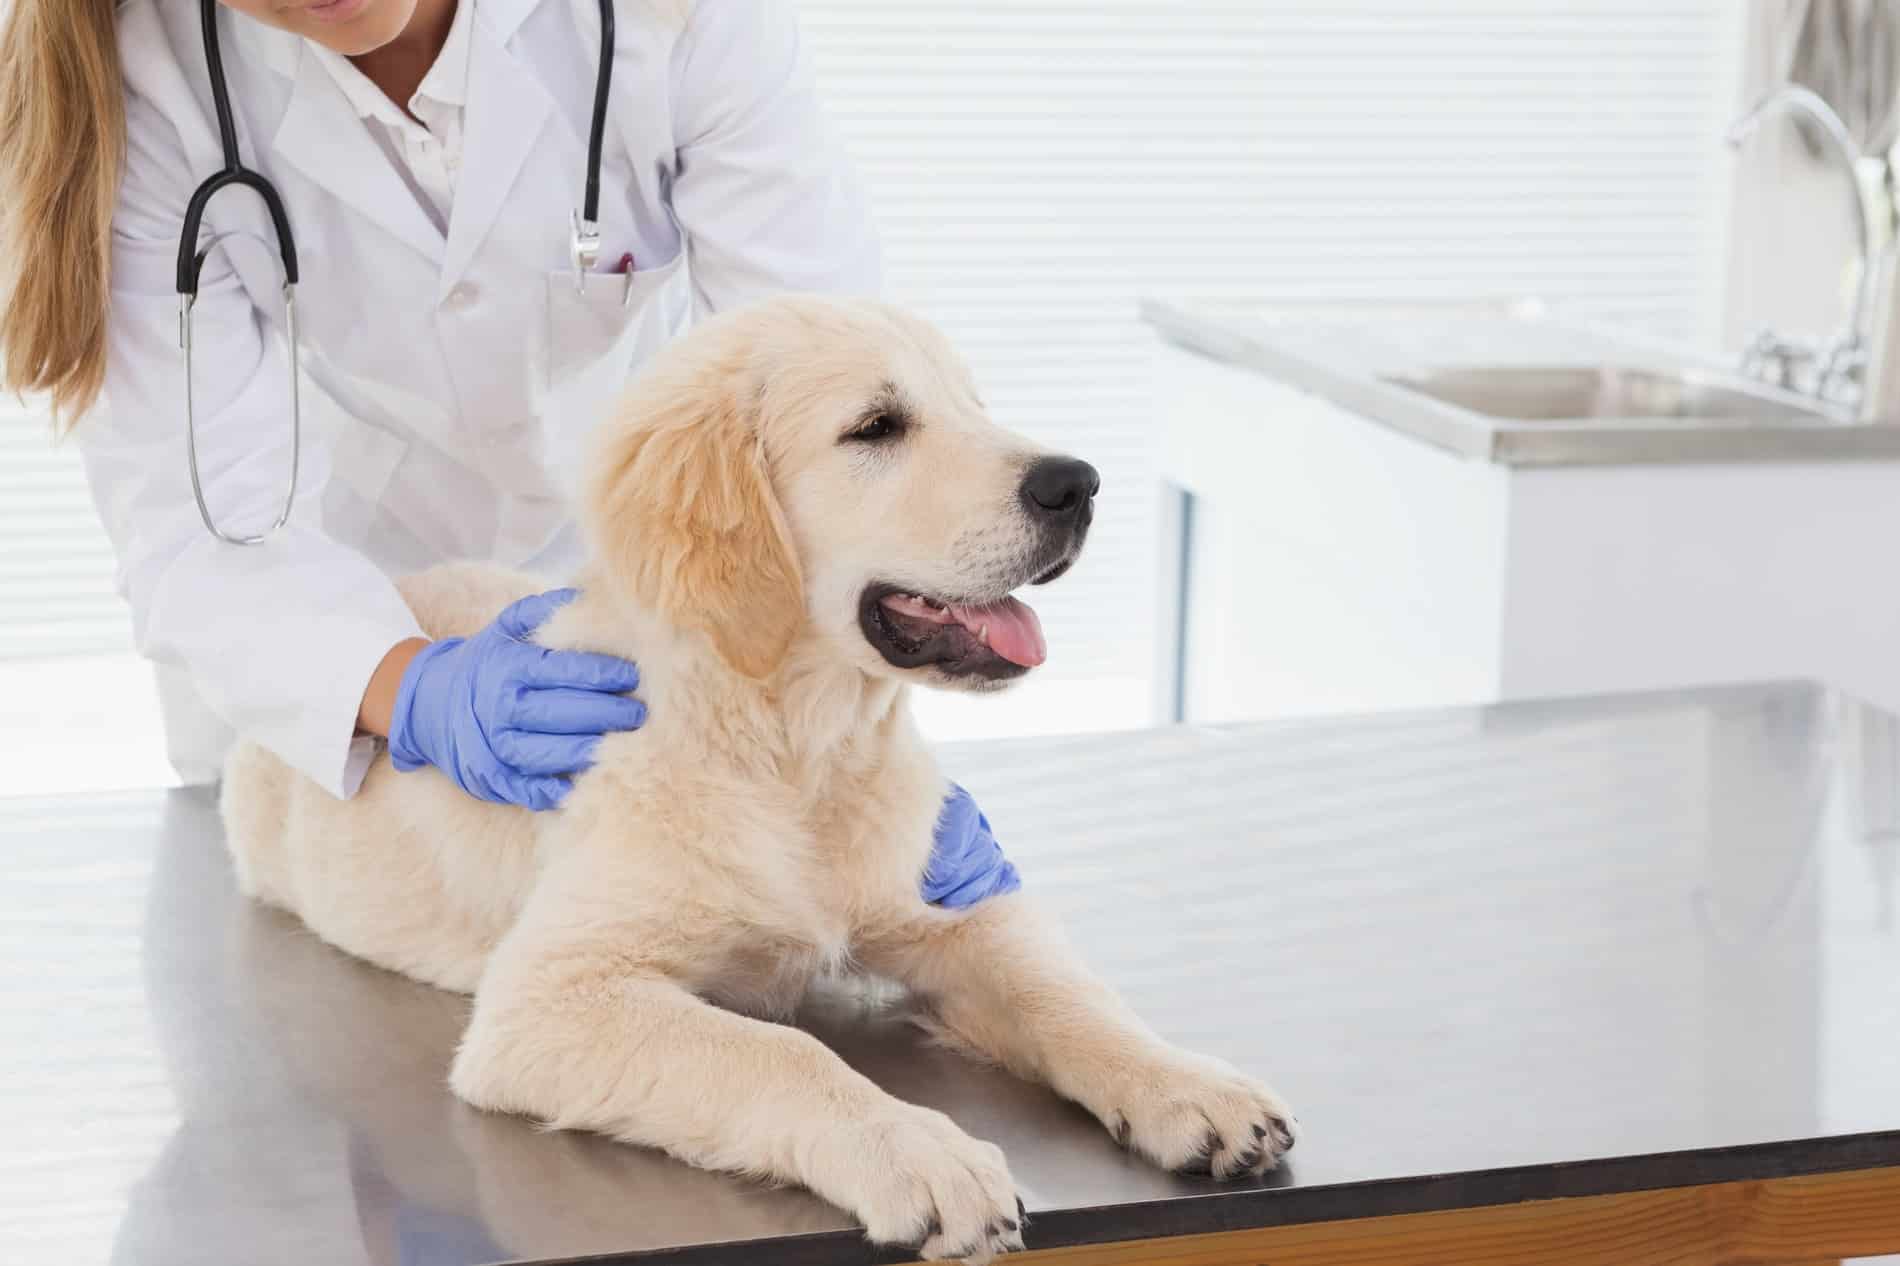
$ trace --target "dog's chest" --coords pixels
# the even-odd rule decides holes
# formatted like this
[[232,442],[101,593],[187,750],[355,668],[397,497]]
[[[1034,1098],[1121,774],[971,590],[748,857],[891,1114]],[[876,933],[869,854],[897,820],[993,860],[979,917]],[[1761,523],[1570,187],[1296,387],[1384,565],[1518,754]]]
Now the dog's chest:
[[850,965],[853,945],[867,921],[885,923],[896,912],[920,905],[919,885],[936,808],[934,802],[905,811],[900,802],[917,797],[893,796],[866,794],[854,806],[822,797],[813,811],[801,815],[796,832],[804,846],[774,858],[769,907],[756,908],[723,944],[716,971],[704,983],[703,992],[721,1004],[751,1014],[788,1015],[819,977],[841,973]]
[[745,1014],[777,1018],[789,1016],[817,979],[841,966],[843,956],[818,945],[795,940],[752,937],[732,945],[715,977],[703,984],[701,992],[717,1004]]
[[701,992],[721,1005],[749,1014],[777,1017],[788,1016],[819,976],[839,972],[849,960],[853,931],[852,922],[837,900],[838,894],[826,886],[821,868],[799,867],[813,872],[799,875],[796,884],[776,887],[769,907],[754,907],[750,916],[738,919],[705,964],[711,969],[702,979]]

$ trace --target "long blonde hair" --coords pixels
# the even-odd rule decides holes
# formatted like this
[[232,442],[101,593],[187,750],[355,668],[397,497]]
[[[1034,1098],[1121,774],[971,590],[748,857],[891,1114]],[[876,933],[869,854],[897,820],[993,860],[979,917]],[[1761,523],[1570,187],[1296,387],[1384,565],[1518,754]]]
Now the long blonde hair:
[[113,0],[13,0],[0,40],[0,389],[47,394],[53,407],[56,427],[64,431],[97,400],[105,375],[110,233],[124,144],[124,105]]

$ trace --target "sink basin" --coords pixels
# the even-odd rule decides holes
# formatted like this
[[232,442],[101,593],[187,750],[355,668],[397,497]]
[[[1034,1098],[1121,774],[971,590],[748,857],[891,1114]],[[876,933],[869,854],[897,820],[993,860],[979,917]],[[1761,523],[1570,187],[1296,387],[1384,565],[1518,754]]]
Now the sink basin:
[[1643,419],[1702,420],[1770,424],[1824,421],[1817,411],[1741,382],[1694,370],[1670,372],[1609,366],[1605,367],[1478,367],[1445,369],[1413,376],[1391,376],[1384,381],[1490,418],[1521,422]]

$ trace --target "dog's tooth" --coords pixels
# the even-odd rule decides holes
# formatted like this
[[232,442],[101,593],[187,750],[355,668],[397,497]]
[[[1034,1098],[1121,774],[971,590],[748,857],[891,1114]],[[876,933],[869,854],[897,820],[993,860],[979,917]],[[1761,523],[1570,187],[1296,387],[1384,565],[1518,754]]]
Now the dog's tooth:
[[977,638],[980,644],[986,647],[990,646],[989,645],[988,626],[987,623],[979,627]]

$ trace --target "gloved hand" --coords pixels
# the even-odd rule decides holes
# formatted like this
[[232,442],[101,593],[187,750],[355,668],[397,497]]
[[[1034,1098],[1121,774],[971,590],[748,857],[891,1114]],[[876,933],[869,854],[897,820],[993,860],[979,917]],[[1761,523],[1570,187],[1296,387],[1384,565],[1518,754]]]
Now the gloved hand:
[[389,751],[395,768],[406,771],[432,765],[476,798],[541,810],[557,806],[571,788],[568,777],[588,767],[603,732],[640,728],[646,717],[645,705],[622,695],[638,686],[637,667],[614,656],[544,649],[525,640],[557,607],[577,596],[569,588],[524,598],[507,607],[493,623],[470,639],[448,638],[425,646],[408,665],[399,687],[390,726]]
[[987,898],[1012,892],[1022,887],[1019,874],[1000,849],[987,820],[966,790],[953,782],[938,819],[933,848],[921,885],[924,902],[952,909],[964,909]]

